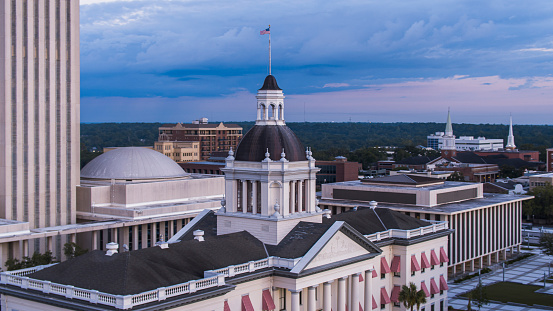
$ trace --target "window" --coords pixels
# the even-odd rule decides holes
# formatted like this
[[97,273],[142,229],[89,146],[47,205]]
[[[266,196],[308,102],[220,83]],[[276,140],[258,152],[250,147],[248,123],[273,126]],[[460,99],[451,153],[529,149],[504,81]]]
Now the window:
[[411,276],[415,276],[416,271],[414,270],[411,271]]
[[280,295],[279,299],[280,305],[280,310],[285,310],[286,308],[286,291],[288,291],[284,288],[280,288]]
[[385,279],[386,275],[385,273],[381,273],[381,279]]
[[302,305],[303,305],[303,296],[302,298],[303,291],[300,291],[299,294],[299,304]]
[[431,311],[435,311],[435,306],[433,303],[431,306]]
[[385,309],[386,304],[385,306],[385,304],[381,304],[381,310]]

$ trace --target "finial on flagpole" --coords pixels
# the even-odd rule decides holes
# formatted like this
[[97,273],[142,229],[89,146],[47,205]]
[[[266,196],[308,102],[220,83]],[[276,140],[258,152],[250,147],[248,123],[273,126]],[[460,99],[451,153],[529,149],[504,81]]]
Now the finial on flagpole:
[[269,26],[269,55],[269,75],[271,75],[271,69],[272,65],[271,60],[271,40],[270,25]]

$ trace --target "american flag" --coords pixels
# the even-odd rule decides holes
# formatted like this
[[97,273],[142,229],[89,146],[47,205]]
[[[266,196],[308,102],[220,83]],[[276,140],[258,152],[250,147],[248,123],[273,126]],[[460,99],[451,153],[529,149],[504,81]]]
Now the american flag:
[[270,34],[270,27],[264,30],[260,31],[260,35]]

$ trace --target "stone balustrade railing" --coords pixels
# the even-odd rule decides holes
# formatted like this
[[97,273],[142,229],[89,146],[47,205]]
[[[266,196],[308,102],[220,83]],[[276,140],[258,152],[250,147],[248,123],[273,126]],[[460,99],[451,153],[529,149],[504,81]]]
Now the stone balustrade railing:
[[447,221],[437,222],[433,221],[431,225],[411,230],[392,229],[368,235],[365,235],[365,237],[373,242],[383,240],[389,238],[394,238],[409,239],[415,237],[424,235],[442,230],[448,229],[449,227]]
[[62,296],[66,298],[83,300],[92,303],[105,305],[114,307],[118,309],[129,309],[139,305],[157,301],[161,301],[171,297],[186,294],[193,293],[200,290],[225,285],[225,278],[272,267],[286,268],[291,269],[300,259],[290,259],[275,257],[270,257],[263,259],[249,262],[244,264],[231,266],[225,268],[214,270],[204,272],[204,278],[170,286],[132,295],[116,295],[99,292],[100,291],[78,288],[73,286],[58,284],[48,281],[33,279],[26,276],[28,275],[56,264],[35,267],[14,271],[9,271],[0,273],[0,283],[15,286],[25,289],[30,289],[49,294],[54,294]]

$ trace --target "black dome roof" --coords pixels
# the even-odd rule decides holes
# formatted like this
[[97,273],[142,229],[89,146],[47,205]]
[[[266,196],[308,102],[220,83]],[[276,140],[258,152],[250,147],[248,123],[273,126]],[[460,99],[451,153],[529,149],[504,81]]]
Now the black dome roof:
[[255,125],[246,133],[237,148],[235,155],[236,161],[246,161],[259,162],[265,159],[265,154],[268,148],[271,160],[276,161],[280,160],[283,147],[288,161],[306,161],[305,151],[303,145],[290,128],[284,125]]
[[275,78],[273,75],[269,75],[265,78],[263,86],[258,90],[282,90],[280,89]]

